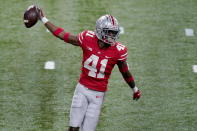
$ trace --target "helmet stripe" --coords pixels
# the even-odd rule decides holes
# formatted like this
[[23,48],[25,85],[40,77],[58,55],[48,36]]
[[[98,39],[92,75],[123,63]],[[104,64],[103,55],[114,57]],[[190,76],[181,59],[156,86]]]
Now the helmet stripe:
[[110,15],[110,16],[113,26],[115,25],[114,19],[112,15]]

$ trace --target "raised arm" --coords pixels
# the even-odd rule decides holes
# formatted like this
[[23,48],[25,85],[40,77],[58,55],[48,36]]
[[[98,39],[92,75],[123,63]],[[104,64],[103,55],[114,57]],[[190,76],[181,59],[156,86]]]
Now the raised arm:
[[133,100],[138,100],[141,96],[140,91],[135,85],[134,79],[130,71],[129,70],[127,62],[126,61],[124,62],[119,62],[118,65],[119,70],[121,73],[124,79],[127,83],[133,90],[134,94],[133,95]]
[[44,15],[42,9],[41,9],[37,7],[36,6],[37,10],[37,11],[39,18],[43,23],[48,30],[55,36],[60,39],[65,41],[66,42],[76,46],[79,46],[77,39],[77,36],[73,35],[68,32],[66,32],[61,28],[51,23]]

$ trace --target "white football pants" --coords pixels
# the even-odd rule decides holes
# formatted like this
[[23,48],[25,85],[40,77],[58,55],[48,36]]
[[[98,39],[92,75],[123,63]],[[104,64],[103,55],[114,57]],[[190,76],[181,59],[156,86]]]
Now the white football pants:
[[101,110],[103,101],[104,99],[105,92],[102,92],[91,90],[82,85],[83,84],[78,83],[78,84],[76,87],[72,101],[72,103],[70,113],[70,126],[75,127],[80,127],[80,131],[95,131],[96,127],[97,126]]

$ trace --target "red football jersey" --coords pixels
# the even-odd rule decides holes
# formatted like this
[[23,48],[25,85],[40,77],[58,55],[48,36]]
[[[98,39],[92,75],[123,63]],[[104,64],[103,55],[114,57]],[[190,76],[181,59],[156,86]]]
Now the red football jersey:
[[108,80],[110,76],[112,70],[115,64],[117,64],[119,60],[120,61],[124,62],[127,58],[127,48],[123,45],[117,42],[116,42],[114,46],[110,46],[109,48],[105,49],[100,49],[98,45],[98,39],[93,31],[85,30],[87,31],[82,32],[77,36],[78,42],[83,51],[83,55],[82,68],[81,67],[82,72],[80,76],[79,82],[88,88],[94,90],[101,91],[105,92],[107,89]]

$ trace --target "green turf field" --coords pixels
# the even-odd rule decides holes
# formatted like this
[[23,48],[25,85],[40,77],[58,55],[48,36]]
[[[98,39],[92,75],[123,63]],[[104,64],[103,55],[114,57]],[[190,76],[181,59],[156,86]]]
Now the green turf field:
[[[93,0],[0,0],[1,4],[0,9],[0,131],[63,131],[67,130],[69,121],[69,113],[73,92],[79,78],[81,65],[82,53],[81,48],[69,45],[47,33],[45,28],[40,21],[33,28],[29,29],[25,28],[22,17],[24,12],[28,6],[34,3],[38,4],[43,10],[48,19],[55,24],[74,34],[77,34],[82,31],[87,29],[94,30],[95,23],[98,17],[107,13],[114,15],[119,21],[120,25],[125,28],[125,34],[121,35],[119,41],[128,46],[128,61],[131,70],[135,78],[136,84],[141,90],[142,98],[137,102],[132,100],[132,91],[123,80],[116,66],[113,71],[110,80],[100,120],[96,131],[197,131],[197,74],[192,71],[192,65],[197,65],[197,0]],[[44,70],[44,63],[51,60],[56,63],[56,70]],[[185,28],[192,28],[195,32],[193,37],[189,37],[185,36]]]

